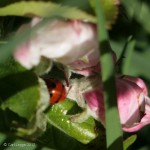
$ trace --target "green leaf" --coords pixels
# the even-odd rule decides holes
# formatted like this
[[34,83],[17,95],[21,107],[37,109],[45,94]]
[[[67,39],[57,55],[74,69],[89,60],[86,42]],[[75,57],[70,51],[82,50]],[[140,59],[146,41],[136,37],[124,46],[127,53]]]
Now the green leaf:
[[131,19],[135,18],[143,27],[146,31],[150,33],[150,22],[148,21],[150,12],[150,8],[146,3],[142,1],[132,0],[133,1],[128,0],[124,0],[123,3],[127,10],[128,14]]
[[149,19],[150,9],[150,8],[146,3],[142,3],[140,15],[138,21],[141,22],[141,23],[145,29],[146,31],[150,33],[150,22],[146,20]]
[[38,85],[37,78],[32,72],[29,71],[25,72],[19,73],[4,77],[0,79],[0,95],[3,102],[2,101],[1,107],[4,109],[8,108],[13,111],[17,113],[19,115],[28,119],[31,118],[34,113],[35,112],[37,103],[40,97],[39,93],[39,89]]
[[130,63],[131,64],[129,69],[128,74],[133,75],[140,75],[138,76],[142,75],[142,76],[147,78],[150,79],[149,72],[148,70],[150,70],[150,66],[148,62],[150,57],[150,52],[148,49],[147,51],[141,52],[134,52],[133,57],[132,55],[132,59]]
[[[2,123],[1,124],[0,128],[6,130],[4,125],[7,124],[7,129],[14,128],[15,130],[17,135],[24,137],[29,136],[27,137],[32,137],[33,134],[34,138],[36,138],[37,137],[46,130],[46,126],[47,122],[46,115],[43,113],[49,104],[49,93],[46,86],[44,81],[38,78],[36,74],[31,71],[26,70],[20,67],[18,67],[19,65],[15,62],[11,60],[10,62],[8,59],[7,63],[1,64],[0,73],[0,104],[0,108],[4,110],[1,115],[1,119],[3,118],[4,122]],[[43,120],[42,122],[40,121]],[[15,125],[18,124],[17,126]]]
[[109,43],[109,39],[108,34],[105,27],[105,20],[104,13],[102,7],[102,2],[98,7],[99,1],[100,0],[96,0],[96,8],[95,10],[97,15],[98,23],[98,35],[100,44],[101,52],[102,56],[101,54],[102,75],[102,79],[104,87],[104,102],[105,106],[106,126],[106,133],[107,145],[107,149],[111,150],[118,149],[118,146],[120,150],[123,150],[122,131],[120,123],[119,115],[117,107],[117,100],[115,84],[115,80],[114,67],[111,54],[111,49]]
[[39,89],[39,85],[37,77],[34,73],[30,71],[26,71],[21,68],[18,64],[11,60],[8,60],[7,63],[1,64],[0,71],[0,92],[1,104],[1,108],[4,109],[8,108],[19,115],[28,119],[32,118],[32,116],[34,113],[36,109],[37,103],[40,98]]
[[52,68],[53,64],[52,60],[49,59],[44,57],[41,57],[40,62],[41,63],[37,64],[39,65],[34,68],[34,72],[40,76],[49,72]]
[[20,72],[20,73],[25,71],[25,69],[18,64],[19,63],[16,63],[12,57],[9,57],[6,61],[5,63],[1,63],[0,66],[0,78],[8,76],[12,74],[16,74],[16,73]]
[[69,136],[57,128],[56,128],[52,125],[48,124],[47,127],[47,129],[45,133],[39,138],[38,139],[38,144],[45,146],[45,145],[53,149],[58,150],[64,150],[68,149],[68,145],[69,146],[69,150],[77,150],[75,149],[82,150],[87,150],[87,145],[85,145],[79,142],[75,139]]
[[[17,16],[29,16],[27,17],[34,16],[47,17],[54,16],[58,16],[69,19],[73,19],[86,20],[93,23],[96,23],[96,17],[93,15],[88,13],[90,7],[87,1],[83,2],[74,2],[74,3],[70,1],[60,1],[57,3],[49,2],[30,1],[26,2],[18,2],[11,4],[5,6],[0,8],[0,16],[14,15]],[[109,28],[111,28],[111,23],[112,25],[115,21],[117,17],[118,11],[118,4],[113,1],[107,0],[102,0],[102,7],[103,7],[106,18],[107,26]],[[93,3],[92,1],[89,2]],[[84,11],[87,10],[88,8],[88,11]]]
[[131,67],[131,61],[133,57],[133,53],[135,45],[135,40],[134,40],[130,42],[127,49],[129,50],[127,50],[125,55],[126,59],[124,62],[122,67],[123,71],[123,72],[121,73],[126,74],[129,72],[129,68]]
[[[12,136],[1,133],[0,134],[0,145],[1,149],[14,150],[20,150],[20,149],[24,150],[28,149],[29,150],[36,150],[34,149],[38,146],[37,145],[36,143],[32,143],[28,141],[23,140]],[[45,148],[41,149],[41,150],[45,150],[43,149]]]
[[79,9],[74,7],[62,6],[61,5],[50,2],[31,1],[26,2],[21,1],[23,2],[18,2],[8,5],[4,7],[0,8],[0,16],[14,15],[17,16],[35,16],[44,17],[57,16],[66,18],[71,19],[77,19],[84,20],[84,19],[94,23],[96,22],[96,18],[93,16]]
[[118,61],[119,62],[118,66],[119,64],[119,70],[120,72],[118,73],[124,74],[128,74],[129,72],[129,70],[131,66],[131,62],[133,57],[135,44],[135,39],[134,41],[131,35],[127,40],[123,48],[122,52]]
[[17,135],[22,137],[26,137],[27,136],[31,138],[29,139],[35,138],[35,139],[41,135],[42,133],[46,131],[47,119],[46,114],[44,112],[49,105],[49,94],[46,84],[45,86],[45,82],[41,79],[39,77],[40,91],[40,99],[39,99],[37,104],[35,108],[36,108],[35,113],[33,113],[33,117],[29,121],[26,128],[22,128],[22,127],[17,128]]
[[96,138],[97,135],[94,130],[95,124],[94,120],[91,118],[82,123],[77,123],[70,120],[71,115],[67,115],[67,113],[74,105],[75,104],[71,101],[67,100],[65,102],[56,104],[52,106],[52,107],[47,114],[48,116],[48,122],[65,133],[79,141],[85,144],[89,143],[91,141]]
[[123,142],[124,148],[124,150],[127,150],[129,146],[130,146],[134,143],[137,138],[137,135],[133,135],[128,138]]
[[[99,0],[99,5],[97,2],[97,8],[98,6],[100,10],[100,3],[102,4],[101,7],[103,8],[106,21],[106,25],[108,29],[111,28],[112,25],[116,20],[118,13],[119,10],[118,9],[119,2],[116,0],[117,1],[109,0]],[[95,10],[95,0],[89,0],[90,3],[94,10]]]

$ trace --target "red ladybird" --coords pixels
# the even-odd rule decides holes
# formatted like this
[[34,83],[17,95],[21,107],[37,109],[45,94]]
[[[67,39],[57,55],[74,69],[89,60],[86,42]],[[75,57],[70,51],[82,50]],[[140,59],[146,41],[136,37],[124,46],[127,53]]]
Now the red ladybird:
[[48,88],[50,95],[50,104],[55,104],[55,103],[64,101],[66,99],[67,93],[65,88],[63,84],[59,81],[54,79],[44,78],[44,80]]

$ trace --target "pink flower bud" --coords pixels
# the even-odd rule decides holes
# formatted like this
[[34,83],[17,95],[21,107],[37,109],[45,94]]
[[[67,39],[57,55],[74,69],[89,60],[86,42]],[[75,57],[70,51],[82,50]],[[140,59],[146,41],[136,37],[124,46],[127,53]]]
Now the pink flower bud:
[[[83,61],[77,60],[79,61],[75,61],[73,64],[72,66],[71,64],[72,68],[68,67],[70,68],[72,72],[79,74],[80,74],[86,77],[94,75],[96,75],[96,74],[101,72],[101,69],[99,61],[95,66],[88,67],[86,66],[90,66],[89,65],[85,63],[85,65]],[[75,68],[77,69],[73,68],[75,67],[78,66],[77,65],[84,68],[80,69]]]
[[103,91],[101,87],[99,85],[99,87],[93,90],[88,91],[83,93],[83,96],[86,101],[89,108],[90,109],[92,110],[91,114],[95,119],[99,121],[105,126],[105,115],[104,104],[103,95]]
[[145,95],[149,95],[148,94],[147,88],[143,80],[142,79],[130,76],[123,76],[122,78],[126,80],[128,80],[135,83],[136,84],[141,88],[142,88],[143,91]]
[[[118,108],[120,119],[122,125],[122,129],[127,132],[134,132],[141,129],[144,125],[150,124],[150,100],[147,96],[147,89],[145,83],[141,79],[133,77],[127,76],[121,76],[123,77],[118,77],[116,78],[117,98]],[[86,101],[88,106],[93,112],[91,115],[102,122],[102,124],[105,124],[104,102],[103,95],[103,91],[101,87],[99,87],[92,90],[84,92],[83,95]]]
[[[71,71],[78,74],[80,74],[87,77],[92,75],[96,75],[96,74],[101,72],[100,59],[100,50],[96,50],[95,48],[95,50],[89,53],[88,53],[83,57],[79,59],[68,65],[69,69],[73,70]],[[114,65],[116,62],[116,55],[113,50],[112,52],[111,50],[111,53]]]
[[[98,45],[95,26],[93,24],[75,20],[71,21],[57,20],[53,20],[48,22],[45,26],[43,26],[39,29],[30,37],[28,41],[24,42],[22,45],[18,46],[14,54],[15,59],[19,62],[25,67],[29,69],[39,64],[41,56],[51,59],[54,61],[57,61],[64,64],[70,64],[75,61],[87,54],[92,53],[93,53],[95,50],[97,55],[98,51]],[[35,18],[34,18],[30,24],[27,26],[31,28],[43,19]]]

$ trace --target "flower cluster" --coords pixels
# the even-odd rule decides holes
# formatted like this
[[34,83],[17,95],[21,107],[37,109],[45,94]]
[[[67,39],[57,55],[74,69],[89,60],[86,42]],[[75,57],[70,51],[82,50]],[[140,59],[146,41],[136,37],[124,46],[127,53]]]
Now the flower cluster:
[[[83,75],[84,79],[81,78],[78,83],[77,80],[73,81],[71,89],[69,90],[68,97],[75,100],[81,108],[87,108],[93,117],[98,120],[105,126],[105,114],[104,105],[103,90],[102,86],[99,82],[95,81],[97,78],[97,73],[100,73],[100,50],[98,46],[98,43],[96,31],[96,26],[90,23],[76,20],[71,21],[65,20],[51,20],[44,26],[39,29],[25,42],[16,48],[14,55],[15,59],[21,64],[28,69],[38,65],[41,61],[41,57],[45,57],[55,62],[61,63],[65,65],[73,72]],[[118,109],[123,130],[128,132],[132,132],[136,131],[140,129],[144,126],[150,123],[150,100],[148,96],[147,88],[144,82],[140,79],[135,77],[127,76],[117,76],[116,79],[117,99]],[[20,29],[18,33],[25,31],[26,28],[31,28],[43,19],[38,18],[34,18],[29,24],[23,25]],[[112,51],[112,58],[115,63],[115,55]],[[72,82],[70,79],[70,83]]]
[[[147,88],[144,82],[139,78],[128,76],[119,76],[121,77],[116,77],[117,101],[118,105],[118,109],[122,126],[122,129],[127,132],[134,132],[140,129],[144,126],[148,124],[150,124],[150,100],[147,94]],[[105,114],[104,105],[103,90],[101,86],[97,87],[97,88],[84,92],[83,95],[90,109],[93,110],[94,114],[93,116],[96,116],[104,125],[105,123]]]

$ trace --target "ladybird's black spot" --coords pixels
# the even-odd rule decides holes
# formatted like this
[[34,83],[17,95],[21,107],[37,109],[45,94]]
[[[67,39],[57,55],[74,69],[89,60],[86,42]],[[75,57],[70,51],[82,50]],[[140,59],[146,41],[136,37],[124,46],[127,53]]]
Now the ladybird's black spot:
[[54,96],[53,95],[53,93],[50,93],[50,97]]
[[56,101],[54,102],[57,103],[60,101],[58,100]]
[[50,86],[52,87],[50,88],[56,88],[56,83],[52,82]]

